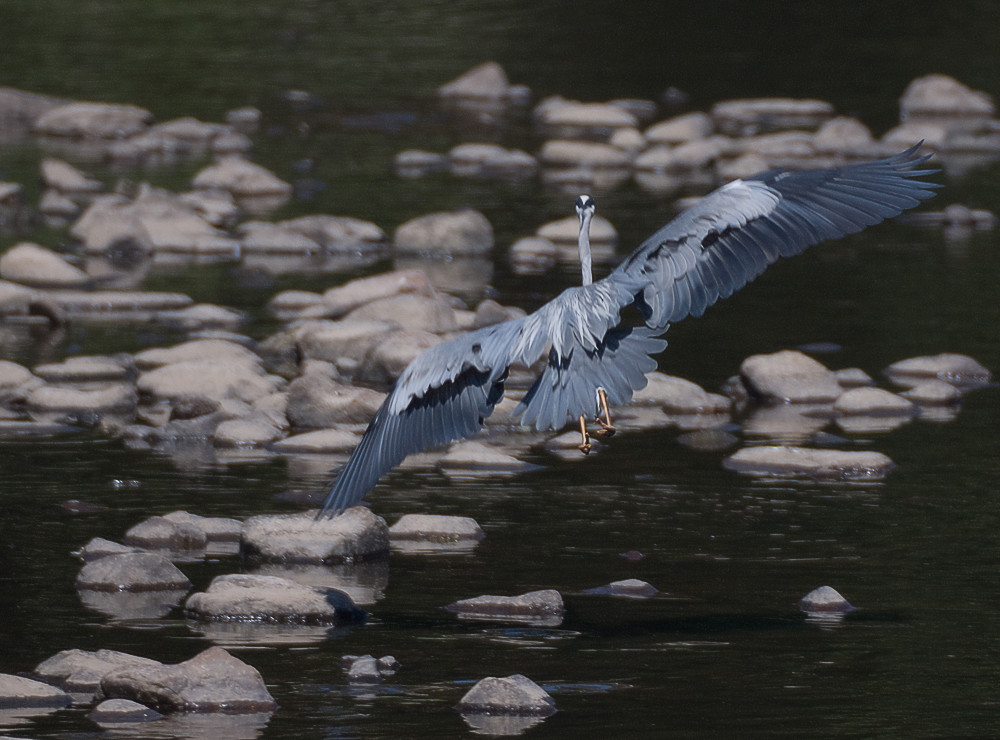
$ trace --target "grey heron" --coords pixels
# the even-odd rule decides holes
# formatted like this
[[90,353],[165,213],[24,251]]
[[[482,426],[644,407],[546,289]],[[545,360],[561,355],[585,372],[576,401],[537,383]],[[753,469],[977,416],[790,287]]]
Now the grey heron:
[[[657,364],[653,357],[667,346],[662,336],[673,322],[703,313],[706,308],[744,286],[780,257],[792,256],[823,240],[839,238],[895,216],[932,196],[937,184],[920,179],[938,170],[919,168],[929,157],[918,155],[919,144],[893,157],[836,168],[795,171],[774,170],[731,182],[710,193],[653,234],[603,279],[594,282],[591,276],[589,230],[594,204],[584,196],[578,203],[582,284],[569,288],[531,314],[472,331],[430,348],[415,358],[400,376],[336,479],[317,517],[334,516],[361,501],[382,475],[402,461],[407,455],[475,434],[503,396],[508,370],[515,363],[528,367],[546,356],[545,367],[514,410],[522,424],[548,431],[628,402]],[[622,311],[636,309],[634,324],[622,320]],[[582,450],[587,444],[586,426],[581,422]]]

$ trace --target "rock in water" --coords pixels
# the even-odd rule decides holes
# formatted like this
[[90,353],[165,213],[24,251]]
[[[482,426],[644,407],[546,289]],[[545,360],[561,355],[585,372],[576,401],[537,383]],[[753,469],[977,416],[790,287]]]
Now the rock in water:
[[186,661],[173,665],[160,664],[152,667],[136,667],[119,669],[106,674],[101,682],[101,689],[107,697],[133,700],[162,712],[179,711],[242,713],[274,711],[278,706],[267,689],[259,672],[251,666],[236,658],[220,647],[212,647]]
[[550,695],[529,678],[520,673],[502,678],[488,677],[481,680],[463,696],[457,707],[460,712],[472,714],[490,714],[524,716],[550,716],[557,711],[553,700]]
[[856,609],[841,594],[831,587],[827,586],[822,586],[810,592],[799,601],[799,608],[806,613],[813,614],[819,613],[826,614],[845,614]]

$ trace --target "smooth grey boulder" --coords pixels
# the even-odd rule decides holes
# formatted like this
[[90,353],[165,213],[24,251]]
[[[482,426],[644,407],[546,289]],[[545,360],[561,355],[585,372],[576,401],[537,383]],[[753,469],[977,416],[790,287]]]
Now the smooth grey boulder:
[[259,365],[237,364],[211,359],[171,363],[141,374],[137,382],[139,392],[155,399],[171,400],[192,396],[200,396],[213,400],[235,399],[251,403],[273,393],[280,388],[283,382],[280,378],[266,374]]
[[900,120],[938,119],[942,118],[965,117],[982,120],[991,118],[996,112],[995,103],[987,93],[974,91],[954,78],[944,74],[931,74],[911,80],[900,99]]
[[319,360],[341,366],[353,362],[359,362],[383,339],[390,333],[397,330],[398,325],[393,321],[346,321],[307,320],[297,324],[292,330],[299,353],[302,361]]
[[462,209],[454,211],[433,213],[413,219],[402,224],[394,231],[393,244],[398,250],[460,254],[482,254],[491,250],[494,244],[493,227],[482,213],[471,209]]
[[642,580],[633,578],[612,582],[605,585],[585,590],[583,593],[591,595],[601,595],[621,598],[646,599],[656,595],[660,591],[647,582]]
[[86,562],[110,555],[114,555],[134,553],[139,553],[143,551],[141,548],[128,546],[98,537],[94,537],[75,554],[81,559]]
[[408,365],[420,354],[431,347],[443,341],[439,335],[424,331],[409,331],[400,329],[389,333],[367,353],[358,369],[357,378],[375,384],[388,386],[394,382]]
[[[546,623],[558,624],[565,612],[564,602],[560,593],[554,589],[546,589],[512,596],[485,595],[456,601],[443,608],[464,618],[477,619],[492,619],[522,621],[533,621],[539,618],[545,619]],[[547,618],[555,618],[553,622]]]
[[828,449],[815,449],[787,446],[759,446],[743,448],[725,459],[722,464],[726,469],[745,474],[763,477],[804,477],[819,480],[878,480],[883,478],[896,466],[887,456],[881,453],[866,451],[848,451]]
[[444,296],[438,294],[430,296],[410,294],[387,297],[370,302],[352,311],[345,317],[345,321],[364,322],[393,322],[407,331],[427,331],[436,334],[455,331],[458,327],[455,310]]
[[21,365],[7,360],[0,360],[0,395],[5,395],[17,389],[24,387],[27,383],[37,384],[40,382],[28,369]]
[[36,375],[51,383],[76,383],[105,381],[120,381],[127,380],[133,372],[130,360],[122,358],[102,356],[78,356],[68,358],[62,362],[45,364],[36,366],[33,371]]
[[91,282],[91,277],[84,271],[73,265],[60,255],[37,244],[22,242],[8,249],[0,258],[0,277],[13,282],[34,287],[49,287],[56,288],[84,286]]
[[309,373],[298,378],[289,385],[286,416],[294,429],[321,429],[343,424],[367,424],[381,405],[385,395],[372,390],[339,383],[326,376],[316,373]]
[[47,110],[35,122],[34,129],[36,133],[45,136],[62,137],[80,139],[122,139],[138,134],[146,130],[153,118],[152,114],[147,110],[131,105],[83,102],[73,102]]
[[535,465],[519,460],[495,447],[472,440],[465,440],[452,444],[447,453],[439,460],[438,465],[445,474],[452,477],[487,475],[495,476],[512,475],[536,469]]
[[29,392],[26,399],[26,405],[33,410],[42,411],[62,411],[127,412],[136,408],[138,397],[135,389],[130,383],[116,383],[101,388],[87,390],[75,387],[58,385],[41,385]]
[[431,296],[436,292],[424,271],[412,269],[394,271],[357,279],[325,291],[323,297],[326,311],[325,315],[334,318],[340,317],[367,303],[384,298],[409,293]]
[[454,146],[448,154],[452,174],[462,177],[491,177],[513,179],[531,176],[538,170],[538,164],[534,157],[522,150],[508,149],[496,144],[488,143],[467,143]]
[[450,166],[450,161],[447,155],[418,149],[409,149],[398,153],[393,159],[394,170],[398,176],[406,178],[418,178],[434,173],[447,171]]
[[100,681],[108,672],[124,667],[150,667],[160,665],[158,661],[114,650],[102,649],[95,651],[86,651],[78,649],[71,649],[61,651],[38,664],[32,672],[33,675],[70,693],[95,694],[100,688]]
[[326,563],[355,562],[383,556],[389,551],[388,528],[384,520],[365,507],[355,506],[336,517],[316,520],[313,513],[286,515],[260,515],[246,520],[241,541],[241,555],[251,561],[298,563]]
[[114,318],[137,321],[150,319],[160,312],[184,309],[194,303],[190,297],[179,293],[166,293],[146,291],[99,291],[61,290],[45,293],[47,300],[69,318],[91,317]]
[[198,339],[165,348],[152,348],[138,352],[135,356],[135,365],[141,369],[146,370],[180,362],[213,360],[221,362],[254,366],[261,364],[261,358],[251,350],[235,342],[217,339]]
[[102,702],[93,709],[87,717],[92,721],[101,725],[111,725],[147,722],[159,720],[163,718],[162,714],[137,702],[126,699],[110,699]]
[[462,713],[477,714],[528,716],[548,717],[556,712],[555,702],[548,693],[528,678],[520,674],[515,674],[503,678],[489,677],[482,679],[462,697],[456,708]]
[[40,166],[40,172],[42,181],[45,186],[66,195],[83,196],[91,195],[102,190],[104,185],[63,160],[52,158],[44,158]]
[[862,387],[869,387],[874,385],[874,380],[863,370],[859,368],[845,368],[833,372],[842,388],[848,389]]
[[539,155],[542,166],[554,168],[575,168],[580,167],[596,169],[629,169],[632,160],[629,153],[613,145],[594,142],[553,139],[545,142]]
[[869,128],[860,121],[854,118],[843,116],[838,116],[823,123],[816,132],[812,139],[812,144],[817,152],[825,154],[862,153],[872,146],[874,138]]
[[418,514],[406,514],[399,518],[388,530],[391,542],[408,541],[423,541],[439,543],[447,543],[465,540],[480,541],[485,537],[485,533],[476,521],[470,517]]
[[827,586],[821,586],[810,592],[799,601],[798,606],[802,611],[812,614],[820,613],[831,614],[846,614],[856,609],[841,594],[831,587]]
[[540,237],[525,237],[512,244],[508,252],[508,261],[516,274],[538,274],[549,271],[557,264],[559,253],[557,246],[551,240]]
[[943,405],[942,406],[957,404],[961,399],[962,394],[960,390],[950,383],[934,379],[921,382],[899,395],[921,406]]
[[293,435],[279,441],[272,445],[272,450],[282,454],[345,454],[351,452],[357,445],[361,439],[360,435],[347,430],[339,429],[319,429],[314,431]]
[[845,415],[880,416],[900,416],[907,417],[915,415],[917,410],[913,403],[905,398],[882,389],[867,387],[860,387],[847,390],[837,399],[833,406],[834,413]]
[[337,252],[353,252],[363,251],[385,243],[387,238],[385,232],[373,222],[349,217],[326,215],[312,215],[279,222],[278,226],[307,237],[328,251]]
[[713,124],[710,116],[703,112],[693,112],[680,115],[657,123],[646,129],[644,136],[649,145],[676,145],[693,140],[708,138],[713,132]]
[[192,181],[192,187],[196,190],[221,190],[231,192],[235,197],[270,196],[291,196],[292,186],[261,166],[240,157],[227,157],[201,170]]
[[322,251],[321,245],[314,240],[299,232],[274,223],[255,221],[241,223],[237,230],[244,253],[301,254],[315,254]]
[[185,610],[189,616],[199,619],[210,620],[305,624],[338,624],[364,621],[366,613],[355,605],[347,594],[332,588],[319,588],[301,584],[291,580],[274,576],[239,574],[229,574],[215,577],[206,591],[193,594],[185,602]]
[[787,403],[819,403],[835,401],[843,391],[834,373],[817,361],[798,351],[786,350],[772,354],[751,356],[744,360],[740,369],[740,376],[751,394],[769,400]]
[[202,530],[207,542],[238,542],[241,536],[243,523],[236,519],[221,517],[206,517],[180,510],[166,514],[162,518],[175,524],[190,526]]
[[652,372],[646,375],[647,385],[634,394],[632,404],[657,406],[672,414],[711,414],[728,413],[730,409],[730,400],[725,396],[707,392],[698,385],[690,381],[658,372]]
[[536,125],[547,138],[606,140],[617,130],[624,128],[635,128],[639,125],[636,117],[625,108],[608,103],[587,103],[559,98],[548,98],[535,107],[533,115]]
[[807,99],[769,98],[721,101],[712,106],[710,114],[716,129],[728,135],[743,136],[774,131],[792,129],[815,129],[834,115],[834,107],[826,101]]
[[38,708],[50,707],[54,709],[67,706],[72,703],[71,696],[62,690],[44,683],[20,676],[5,673],[0,675],[0,706],[5,709]]
[[489,61],[481,64],[467,71],[458,77],[443,85],[438,90],[438,95],[447,99],[484,100],[489,101],[501,101],[511,96],[512,90],[506,74],[502,66],[496,62]]
[[172,520],[159,516],[153,516],[128,529],[123,538],[124,545],[148,549],[163,549],[179,551],[204,550],[208,539],[204,530],[190,523]]
[[280,426],[276,425],[271,417],[258,411],[245,417],[224,420],[216,428],[214,434],[214,443],[217,448],[235,448],[248,449],[265,447],[285,437],[285,432]]
[[986,368],[969,356],[953,353],[944,353],[937,355],[911,358],[894,363],[887,368],[885,372],[890,379],[902,385],[912,386],[929,379],[936,379],[953,384],[962,389],[985,385],[992,381],[992,373]]
[[163,555],[156,553],[142,552],[135,553],[111,554],[86,563],[78,574],[76,581],[76,588],[100,591],[170,591],[190,588],[192,584],[184,574]]
[[186,661],[177,664],[117,669],[105,675],[101,682],[101,689],[106,697],[129,699],[160,711],[249,713],[272,711],[277,708],[277,704],[267,689],[260,674],[256,669],[219,647],[212,647]]

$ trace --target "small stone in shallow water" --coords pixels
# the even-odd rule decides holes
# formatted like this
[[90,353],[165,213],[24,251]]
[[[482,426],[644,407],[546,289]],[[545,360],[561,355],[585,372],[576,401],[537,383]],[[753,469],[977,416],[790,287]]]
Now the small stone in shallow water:
[[827,586],[821,586],[810,592],[799,601],[799,608],[806,613],[845,614],[856,609],[841,594],[831,587]]
[[902,385],[913,386],[925,380],[934,378],[954,385],[962,389],[987,385],[992,379],[992,373],[972,358],[965,355],[950,353],[943,353],[938,355],[917,357],[899,361],[889,366],[885,372],[890,379]]
[[134,723],[154,721],[162,719],[162,714],[137,702],[126,699],[110,699],[102,702],[95,707],[87,717],[99,725],[116,725],[122,723]]
[[10,674],[0,674],[0,704],[4,709],[37,708],[45,707],[58,708],[68,706],[72,701],[71,697],[63,691],[44,683],[27,678]]
[[103,591],[165,591],[190,588],[192,582],[164,556],[156,553],[139,552],[133,553],[111,554],[89,562],[82,568],[76,579],[76,588]]
[[755,446],[741,449],[723,461],[723,465],[726,469],[749,475],[764,477],[804,477],[819,480],[881,480],[896,466],[886,455],[877,452],[816,449],[787,446]]
[[755,355],[745,359],[740,368],[740,375],[751,394],[773,400],[788,403],[817,403],[834,401],[841,395],[842,390],[834,373],[815,360],[799,352],[787,350],[768,355]]
[[204,530],[186,522],[177,522],[158,516],[153,516],[134,526],[125,533],[123,540],[126,545],[151,549],[190,550],[203,550],[208,540]]
[[560,592],[551,589],[530,592],[515,596],[506,596],[486,595],[457,601],[447,605],[445,609],[462,617],[473,619],[510,619],[518,621],[532,621],[537,618],[556,617],[558,622],[566,610]]
[[160,664],[156,661],[118,651],[103,649],[91,652],[77,649],[67,649],[59,652],[38,664],[32,672],[34,676],[47,682],[58,686],[68,692],[80,694],[94,694],[99,691],[101,678],[107,673],[118,668],[133,666],[155,666]]
[[591,595],[599,595],[623,598],[642,599],[651,598],[660,591],[647,582],[637,579],[625,579],[627,580],[616,581],[602,586],[584,590],[583,593]]
[[637,562],[642,560],[646,557],[642,552],[634,549],[618,554],[630,562]]
[[364,655],[354,659],[349,667],[347,679],[349,683],[362,684],[372,684],[381,683],[382,679],[382,675],[378,667],[378,663],[374,657],[370,655]]
[[392,541],[410,540],[438,542],[444,543],[465,540],[479,541],[485,537],[485,533],[476,521],[469,517],[416,514],[406,514],[389,528],[389,534]]
[[526,716],[550,716],[556,712],[555,704],[550,695],[534,682],[520,673],[502,678],[490,677],[482,679],[462,697],[456,708],[462,713],[477,714]]

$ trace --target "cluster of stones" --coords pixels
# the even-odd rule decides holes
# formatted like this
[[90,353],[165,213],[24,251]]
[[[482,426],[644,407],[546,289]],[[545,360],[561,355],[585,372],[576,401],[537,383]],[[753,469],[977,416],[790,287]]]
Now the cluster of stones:
[[[912,80],[900,99],[900,124],[877,139],[862,121],[837,114],[833,105],[822,100],[773,98],[721,101],[706,111],[687,112],[657,121],[660,109],[656,101],[625,99],[593,104],[555,96],[541,101],[529,112],[537,134],[544,140],[536,156],[495,144],[463,143],[444,154],[415,150],[401,152],[396,159],[396,171],[405,177],[446,170],[458,176],[520,178],[540,174],[545,181],[578,188],[609,188],[631,177],[641,186],[657,192],[670,192],[689,186],[704,187],[776,167],[797,169],[833,165],[891,155],[921,140],[951,168],[960,169],[1000,155],[1000,126],[992,98],[944,75],[934,74]],[[495,104],[512,100],[523,106],[529,96],[522,87],[510,86],[502,69],[496,63],[485,63],[440,88],[439,94],[449,108],[463,100],[472,111],[485,100]]]

